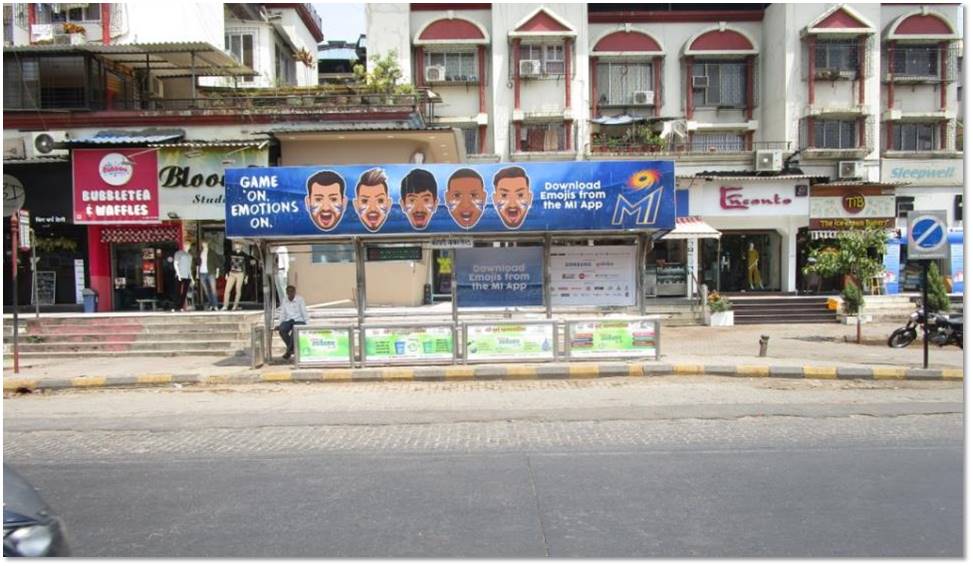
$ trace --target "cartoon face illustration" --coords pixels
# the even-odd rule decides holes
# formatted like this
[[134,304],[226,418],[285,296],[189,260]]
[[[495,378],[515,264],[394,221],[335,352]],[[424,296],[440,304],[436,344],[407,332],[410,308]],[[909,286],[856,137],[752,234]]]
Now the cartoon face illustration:
[[476,172],[470,169],[460,169],[453,174],[448,181],[445,199],[450,214],[459,227],[466,229],[470,229],[476,225],[482,216],[486,203],[487,196],[482,179]]
[[392,203],[389,195],[386,176],[383,170],[376,167],[365,172],[361,177],[356,188],[356,195],[354,201],[354,206],[361,222],[367,230],[374,232],[379,230],[387,219]]
[[529,186],[529,179],[524,170],[519,167],[509,167],[498,172],[493,179],[495,184],[493,198],[493,203],[504,225],[510,229],[520,228],[526,218],[532,203],[532,193]]
[[344,193],[345,183],[341,176],[331,171],[321,171],[311,176],[307,182],[307,196],[305,200],[308,212],[312,222],[320,230],[329,231],[335,228],[340,221],[347,206],[347,198]]
[[420,230],[427,228],[437,208],[438,202],[438,190],[435,177],[427,171],[420,169],[414,169],[402,179],[400,194],[401,196],[400,205],[413,229]]

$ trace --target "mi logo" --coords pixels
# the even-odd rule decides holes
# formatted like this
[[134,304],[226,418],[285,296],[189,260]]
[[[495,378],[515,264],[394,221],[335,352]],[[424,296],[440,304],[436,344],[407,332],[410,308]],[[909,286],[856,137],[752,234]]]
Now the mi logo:
[[612,219],[612,225],[619,226],[623,226],[627,217],[633,217],[636,225],[652,225],[656,223],[662,200],[663,187],[660,187],[648,193],[642,198],[634,202],[630,202],[622,193],[618,196]]

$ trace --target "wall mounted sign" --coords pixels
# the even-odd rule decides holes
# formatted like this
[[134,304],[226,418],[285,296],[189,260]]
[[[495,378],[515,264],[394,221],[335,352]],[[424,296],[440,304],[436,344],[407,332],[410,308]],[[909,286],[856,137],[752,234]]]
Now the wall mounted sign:
[[157,150],[138,148],[134,149],[80,149],[72,151],[72,166],[74,183],[73,198],[73,216],[75,224],[114,224],[159,222],[159,206],[157,168]]
[[187,220],[225,220],[225,210],[224,171],[228,167],[268,166],[268,149],[244,148],[159,148],[158,174],[161,218],[167,218],[171,214]]
[[962,186],[964,181],[962,159],[939,159],[925,160],[903,159],[881,159],[881,179],[883,183],[907,183],[911,186]]
[[895,195],[870,194],[860,191],[854,191],[845,194],[822,196],[811,195],[809,209],[809,230],[858,230],[867,228],[890,229],[895,227]]
[[612,231],[673,228],[675,223],[674,166],[672,161],[590,161],[572,162],[465,165],[405,165],[236,168],[226,170],[226,216],[228,237],[264,238],[286,236],[406,235],[484,233],[520,233],[562,231]]
[[634,306],[636,302],[636,264],[637,246],[552,246],[550,259],[551,299],[552,306]]
[[20,209],[24,206],[26,193],[23,183],[16,176],[5,174],[3,176],[3,215],[5,218],[10,216],[14,210]]
[[736,216],[741,217],[795,215],[808,215],[808,200],[807,196],[798,196],[795,185],[782,182],[756,181],[750,183],[738,181],[721,183],[717,180],[712,182],[706,182],[689,190],[689,214],[693,216]]

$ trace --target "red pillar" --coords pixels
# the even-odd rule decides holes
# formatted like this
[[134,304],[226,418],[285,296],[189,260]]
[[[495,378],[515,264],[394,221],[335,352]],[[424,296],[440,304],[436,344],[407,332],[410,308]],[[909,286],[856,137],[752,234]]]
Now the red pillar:
[[745,142],[747,151],[753,151],[753,131],[748,131],[745,135]]
[[[482,45],[478,45],[478,68],[479,90],[479,113],[486,113],[486,107],[485,84],[486,80],[485,73],[485,47]],[[481,127],[483,130],[485,133],[485,127]],[[483,147],[481,142],[481,151]]]
[[948,43],[944,41],[941,45],[941,58],[940,94],[941,110],[945,111],[947,107],[947,89],[948,53]]
[[598,93],[597,70],[597,58],[592,56],[589,60],[590,91],[591,103],[591,117],[598,117]]
[[860,117],[857,121],[858,131],[858,148],[865,148],[865,119]]
[[565,150],[569,151],[573,151],[573,139],[572,130],[573,120],[566,120],[564,124],[565,132]]
[[478,127],[479,143],[480,153],[487,153],[486,145],[487,133],[487,125],[481,125]]
[[654,92],[654,116],[659,117],[661,114],[661,107],[662,103],[661,94],[661,72],[662,58],[660,57],[653,58]]
[[521,127],[521,122],[514,122],[514,142],[513,147],[514,147],[513,151],[516,152],[520,151],[519,146],[521,135],[520,137]]
[[815,46],[815,36],[809,36],[807,40],[808,50],[808,104],[813,105],[815,101],[815,77],[816,69]]
[[513,40],[514,88],[514,110],[520,110],[520,74],[519,70],[520,52],[520,39],[517,38]]
[[894,52],[895,42],[890,41],[888,45],[888,72],[887,95],[887,101],[889,111],[894,108]]
[[865,99],[865,47],[866,37],[859,37],[858,44],[858,72],[859,94],[859,105],[864,105]]
[[111,4],[107,3],[102,3],[100,7],[102,34],[102,45],[109,45],[111,42],[110,32],[111,10]]
[[101,242],[102,226],[94,225],[88,225],[88,263],[90,279],[89,286],[99,294],[98,312],[110,312],[114,309],[112,304],[111,257],[110,244]]
[[751,120],[753,117],[754,98],[754,56],[748,56],[746,60],[746,112],[747,120]]
[[815,146],[814,117],[809,117],[806,119],[807,137],[808,142],[807,147],[814,148]]
[[29,44],[33,44],[32,33],[32,29],[36,22],[36,5],[33,3],[29,3],[27,7],[28,11],[28,34]]
[[953,149],[947,147],[948,121],[943,121],[940,126],[940,141],[938,149],[943,149],[941,150],[949,149]]
[[693,115],[693,89],[692,85],[693,69],[693,57],[686,57],[687,73],[687,81],[686,92],[687,100],[686,107],[687,119],[692,119]]
[[416,47],[416,71],[417,75],[415,78],[415,84],[420,87],[425,85],[424,68],[424,51],[422,46]]
[[886,122],[886,150],[890,150],[893,148],[894,128],[894,123],[890,120]]
[[564,48],[565,82],[565,109],[571,109],[571,69],[572,71],[571,62],[571,39],[564,39]]

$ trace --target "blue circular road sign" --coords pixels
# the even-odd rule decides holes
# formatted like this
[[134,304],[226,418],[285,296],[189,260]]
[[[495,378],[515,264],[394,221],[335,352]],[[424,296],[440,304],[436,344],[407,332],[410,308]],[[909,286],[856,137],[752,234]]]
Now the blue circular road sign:
[[946,238],[946,229],[938,217],[925,216],[917,219],[913,224],[911,230],[911,234],[914,244],[920,248],[932,250],[942,246]]

